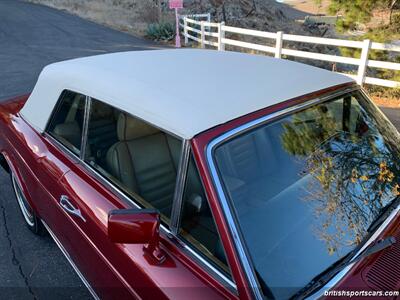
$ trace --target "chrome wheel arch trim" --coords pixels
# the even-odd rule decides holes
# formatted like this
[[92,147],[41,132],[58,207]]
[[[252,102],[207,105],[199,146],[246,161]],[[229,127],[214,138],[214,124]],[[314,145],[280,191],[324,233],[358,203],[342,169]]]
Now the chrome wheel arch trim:
[[[14,172],[11,172],[11,177],[13,189],[19,205],[20,209],[25,221],[30,227],[34,227],[35,223],[33,214],[29,212],[24,202],[29,203],[24,194],[18,179]],[[33,211],[32,207],[29,208]]]
[[94,290],[84,276],[80,271],[66,250],[53,232],[50,228],[46,223],[45,221],[41,220],[42,223],[56,244],[63,254],[74,270],[83,283],[95,300],[100,300],[100,299]]
[[[261,125],[295,112],[305,109],[319,103],[327,101],[344,94],[356,91],[362,91],[358,85],[344,88],[321,97],[317,97],[304,102],[266,115],[239,126],[226,132],[212,140],[206,147],[206,155],[208,167],[227,222],[229,226],[231,235],[237,252],[243,268],[251,288],[256,299],[264,299],[258,279],[253,265],[237,224],[236,218],[232,212],[232,209],[224,192],[222,184],[219,177],[213,154],[214,150],[221,144],[236,136]],[[351,267],[350,265],[347,271],[345,272],[338,278],[340,273],[331,280],[336,279],[332,286],[336,284],[347,272]]]

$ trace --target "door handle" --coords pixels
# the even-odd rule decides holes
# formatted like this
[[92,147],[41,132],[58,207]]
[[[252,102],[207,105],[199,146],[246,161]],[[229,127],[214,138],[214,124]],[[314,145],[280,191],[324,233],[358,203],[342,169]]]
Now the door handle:
[[68,196],[64,195],[62,195],[59,202],[60,206],[68,213],[72,215],[76,216],[83,220],[85,223],[86,221],[86,220],[82,215],[80,209],[75,207],[74,206],[69,200]]

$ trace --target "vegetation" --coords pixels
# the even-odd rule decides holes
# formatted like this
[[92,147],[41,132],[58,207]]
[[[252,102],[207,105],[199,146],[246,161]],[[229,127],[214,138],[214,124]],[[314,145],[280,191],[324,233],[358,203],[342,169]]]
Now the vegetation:
[[170,23],[164,23],[160,22],[158,23],[154,23],[149,25],[147,29],[147,36],[151,39],[158,41],[167,41],[172,40],[175,36],[175,26]]
[[[387,10],[389,14],[389,23],[393,24],[394,19],[392,18],[394,10],[396,9],[400,1],[398,0],[331,0],[329,8],[329,13],[334,14],[342,14],[343,18],[339,21],[337,25],[338,29],[343,31],[348,30],[356,29],[357,24],[363,24],[368,23],[371,19],[375,10]],[[321,0],[316,0],[317,2]]]
[[[375,42],[380,42],[384,43],[391,42],[395,40],[400,40],[400,14],[398,10],[400,7],[400,0],[330,0],[329,11],[330,14],[343,15],[339,19],[336,25],[337,31],[341,33],[359,29],[360,25],[364,25],[367,29],[366,33],[358,37],[359,40],[369,39]],[[368,88],[370,93],[388,98],[400,98],[400,89],[390,89],[373,86]],[[371,51],[368,59],[397,62],[400,62],[400,57],[387,51]],[[368,71],[375,77],[397,81],[400,81],[400,72],[389,70],[373,69]],[[341,48],[341,53],[345,56],[356,57],[360,57],[360,50],[345,48]],[[386,22],[371,25],[375,12],[381,12],[385,17]],[[317,4],[322,0],[315,0]]]

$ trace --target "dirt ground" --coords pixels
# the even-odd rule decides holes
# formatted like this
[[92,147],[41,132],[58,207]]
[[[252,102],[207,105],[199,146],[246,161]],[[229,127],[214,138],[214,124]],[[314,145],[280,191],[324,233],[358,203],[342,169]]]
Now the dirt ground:
[[322,5],[316,5],[315,0],[286,0],[283,2],[298,10],[304,12],[311,14],[326,14],[329,3],[329,0],[323,0],[321,4]]
[[399,115],[400,113],[400,103],[399,99],[395,98],[382,98],[371,96],[372,100],[379,106],[383,107],[394,108],[399,109]]

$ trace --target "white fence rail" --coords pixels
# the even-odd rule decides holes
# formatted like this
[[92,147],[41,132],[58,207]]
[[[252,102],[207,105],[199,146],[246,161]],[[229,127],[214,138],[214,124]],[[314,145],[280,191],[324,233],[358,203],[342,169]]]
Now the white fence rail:
[[[361,85],[369,84],[395,88],[400,86],[400,82],[396,81],[371,77],[367,76],[367,69],[371,68],[400,71],[400,63],[372,60],[368,58],[371,50],[378,50],[394,52],[400,52],[400,46],[393,44],[376,43],[369,40],[359,41],[326,38],[286,34],[282,32],[269,32],[226,26],[224,22],[218,23],[210,22],[210,17],[208,13],[203,15],[181,16],[180,29],[182,27],[186,45],[191,40],[198,42],[203,49],[207,46],[216,47],[219,51],[224,51],[226,45],[234,46],[264,52],[273,55],[277,58],[282,58],[282,55],[343,64],[357,67],[357,74],[342,73],[353,78]],[[353,48],[362,50],[360,58],[356,58],[291,49],[283,47],[285,41]],[[226,38],[226,33],[230,33],[267,39],[272,40],[273,46],[241,41],[236,39]],[[207,21],[195,19],[207,18]]]

